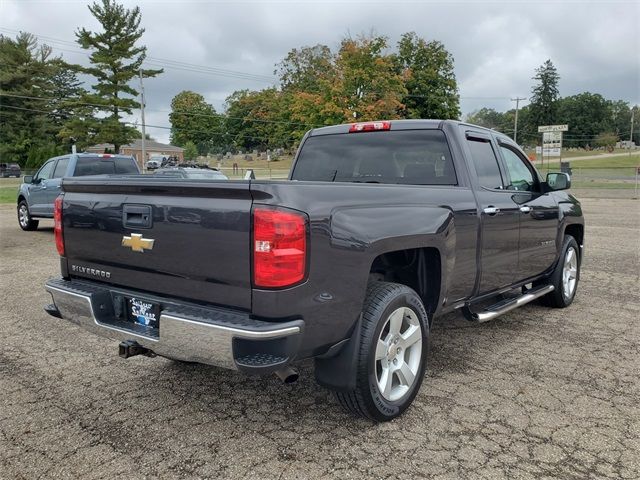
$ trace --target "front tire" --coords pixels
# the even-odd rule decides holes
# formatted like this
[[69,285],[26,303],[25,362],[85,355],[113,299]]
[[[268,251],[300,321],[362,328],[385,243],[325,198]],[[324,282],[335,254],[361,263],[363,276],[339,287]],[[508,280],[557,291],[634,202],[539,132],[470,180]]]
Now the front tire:
[[354,390],[346,392],[335,392],[339,402],[346,410],[379,422],[392,420],[404,412],[410,405],[419,391],[424,375],[428,350],[429,328],[428,316],[421,300],[415,291],[405,285],[383,282],[376,282],[369,286],[364,304],[360,337],[360,345],[357,357],[356,386]]
[[564,240],[560,258],[556,267],[548,282],[555,287],[554,291],[544,296],[540,299],[543,305],[555,308],[565,308],[572,304],[575,297],[579,281],[581,260],[579,247],[574,237],[567,235]]
[[31,231],[36,230],[39,224],[39,221],[35,220],[31,217],[27,203],[23,200],[19,202],[17,209],[18,219],[19,225],[23,231]]

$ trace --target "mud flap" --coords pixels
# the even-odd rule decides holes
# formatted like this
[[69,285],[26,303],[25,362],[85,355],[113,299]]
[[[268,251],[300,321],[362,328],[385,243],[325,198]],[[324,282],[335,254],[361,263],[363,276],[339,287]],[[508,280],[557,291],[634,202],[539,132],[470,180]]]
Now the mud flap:
[[315,360],[315,376],[317,383],[326,388],[336,391],[353,391],[356,387],[356,380],[358,364],[358,354],[361,342],[361,338],[360,331],[362,319],[361,314],[349,339],[345,342],[340,342],[341,348],[333,355],[317,358]]

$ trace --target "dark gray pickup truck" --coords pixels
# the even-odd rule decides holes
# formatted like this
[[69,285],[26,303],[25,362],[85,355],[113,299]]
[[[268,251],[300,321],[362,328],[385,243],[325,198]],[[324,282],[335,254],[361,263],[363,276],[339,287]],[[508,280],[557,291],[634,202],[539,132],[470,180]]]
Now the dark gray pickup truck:
[[54,302],[45,309],[53,316],[69,320],[94,333],[121,341],[118,352],[124,358],[140,354],[208,364],[251,373],[276,373],[285,380],[296,378],[293,362],[314,357],[317,382],[335,391],[339,402],[349,410],[380,422],[398,416],[411,404],[424,378],[432,318],[459,309],[473,322],[484,322],[538,298],[551,308],[571,305],[577,288],[585,227],[579,202],[565,190],[571,185],[567,174],[549,174],[543,179],[515,143],[497,132],[454,121],[407,120],[361,123],[314,129],[304,137],[287,181],[218,181],[139,176],[69,178],[63,181],[63,193],[56,201],[54,230],[63,275],[46,283]]

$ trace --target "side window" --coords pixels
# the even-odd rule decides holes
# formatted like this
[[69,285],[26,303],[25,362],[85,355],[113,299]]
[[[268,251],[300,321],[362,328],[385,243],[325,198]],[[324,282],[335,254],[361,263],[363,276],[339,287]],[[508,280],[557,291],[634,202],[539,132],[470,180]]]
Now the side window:
[[503,189],[503,182],[496,156],[490,141],[481,139],[472,138],[468,138],[467,143],[471,153],[473,163],[475,167],[479,183],[483,187],[494,189]]
[[508,172],[508,182],[507,189],[522,191],[534,191],[536,184],[532,171],[528,168],[524,162],[528,161],[520,157],[516,152],[509,148],[501,145],[500,149],[504,158]]
[[69,162],[69,158],[65,157],[58,160],[58,162],[56,166],[53,174],[53,178],[62,178],[65,174],[66,173]]
[[46,180],[52,178],[53,170],[55,164],[55,160],[51,160],[49,161],[43,165],[36,175],[36,179],[39,180]]

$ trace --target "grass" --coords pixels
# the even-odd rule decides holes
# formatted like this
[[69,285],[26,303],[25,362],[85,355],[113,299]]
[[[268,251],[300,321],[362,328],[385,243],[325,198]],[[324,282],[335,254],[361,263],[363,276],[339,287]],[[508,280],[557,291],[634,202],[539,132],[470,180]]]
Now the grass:
[[[572,168],[604,169],[627,168],[632,168],[640,166],[640,154],[632,154],[634,155],[629,155],[614,157],[607,157],[595,159],[569,160]],[[554,160],[553,162],[545,162],[544,167],[545,171],[549,168],[559,168],[559,161]],[[539,162],[535,162],[536,166],[540,168]]]
[[17,194],[19,186],[22,182],[22,179],[10,178],[0,178],[0,204],[15,204],[17,199]]
[[[563,159],[568,158],[592,156],[590,157],[605,156],[615,154],[624,153],[628,153],[629,149],[616,149],[612,152],[608,152],[603,150],[593,150],[589,151],[580,149],[572,150],[562,149],[562,155]],[[535,155],[535,150],[525,150],[526,153]]]

